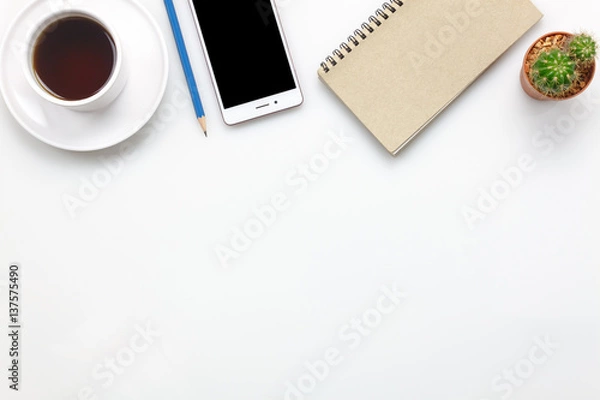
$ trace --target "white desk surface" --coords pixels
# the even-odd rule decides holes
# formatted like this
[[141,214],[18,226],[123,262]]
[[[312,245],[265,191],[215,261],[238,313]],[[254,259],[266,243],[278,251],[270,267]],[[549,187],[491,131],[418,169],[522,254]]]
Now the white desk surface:
[[[599,4],[588,0],[534,0],[547,16],[396,158],[391,157],[316,77],[320,61],[381,4],[371,1],[280,0],[280,13],[306,99],[303,107],[233,128],[224,125],[189,15],[180,16],[209,120],[209,139],[200,132],[190,103],[173,102],[186,87],[162,0],[143,0],[161,26],[169,47],[171,73],[165,98],[150,126],[129,140],[131,153],[102,187],[71,215],[64,204],[65,195],[78,197],[80,188],[107,172],[102,159],[119,160],[120,147],[81,155],[51,148],[30,136],[15,121],[0,101],[0,331],[8,330],[7,271],[11,262],[19,262],[22,272],[22,362],[20,394],[7,390],[8,336],[0,338],[1,399],[53,400],[90,399],[287,399],[458,399],[597,400],[600,396],[600,212],[600,82],[595,82],[585,97],[568,103],[538,103],[524,96],[517,77],[524,51],[535,38],[548,31],[587,29],[600,35]],[[230,245],[235,230],[254,224],[254,212],[274,199],[287,206],[276,213],[269,226],[224,268],[215,251]],[[524,155],[532,164],[507,195],[470,227],[463,215],[465,207],[476,208],[481,193],[502,189],[502,173],[513,173]],[[1,0],[0,29],[2,35],[23,5],[19,2]],[[324,169],[322,154],[332,134],[350,138]],[[383,298],[381,288],[395,286],[406,294],[398,305]],[[388,315],[374,311],[380,299]],[[312,161],[317,171],[302,172]],[[544,130],[555,127],[554,138]]]

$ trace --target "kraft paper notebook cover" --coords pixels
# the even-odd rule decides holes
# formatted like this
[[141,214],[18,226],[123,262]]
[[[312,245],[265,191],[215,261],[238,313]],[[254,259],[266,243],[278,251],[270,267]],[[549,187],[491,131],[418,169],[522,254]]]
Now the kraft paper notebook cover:
[[529,0],[393,0],[385,4],[365,23],[322,63],[318,75],[384,146],[394,156],[402,148],[540,19],[542,15]]

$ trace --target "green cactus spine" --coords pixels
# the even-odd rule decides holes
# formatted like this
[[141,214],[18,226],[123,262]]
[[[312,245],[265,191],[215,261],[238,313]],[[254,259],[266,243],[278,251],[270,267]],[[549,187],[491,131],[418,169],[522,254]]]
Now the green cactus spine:
[[570,90],[572,84],[577,80],[576,69],[576,62],[571,59],[567,53],[559,49],[553,49],[553,50],[541,53],[531,69],[531,81],[538,91],[549,96],[556,97],[560,97]]
[[585,63],[589,63],[593,62],[597,54],[597,44],[591,36],[586,34],[578,34],[573,37],[568,44],[568,48],[570,56],[579,62]]

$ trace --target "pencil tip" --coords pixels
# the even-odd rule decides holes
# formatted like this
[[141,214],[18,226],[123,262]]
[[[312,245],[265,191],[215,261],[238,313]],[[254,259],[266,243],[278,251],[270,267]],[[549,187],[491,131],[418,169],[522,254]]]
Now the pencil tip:
[[206,118],[204,117],[199,117],[198,120],[203,131],[206,137],[207,137],[207,131],[206,122]]

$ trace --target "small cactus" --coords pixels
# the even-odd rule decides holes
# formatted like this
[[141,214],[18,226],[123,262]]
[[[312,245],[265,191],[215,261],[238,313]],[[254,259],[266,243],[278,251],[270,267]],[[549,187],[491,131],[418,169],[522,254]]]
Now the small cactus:
[[587,63],[593,62],[597,54],[597,44],[593,38],[589,35],[585,34],[578,34],[573,37],[568,44],[569,53],[573,59],[577,60],[578,62]]
[[542,52],[531,68],[531,80],[536,89],[542,93],[550,96],[559,97],[565,94],[576,80],[576,62],[572,60],[567,53],[559,49],[553,49],[553,50]]

